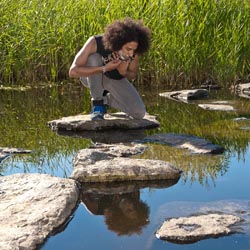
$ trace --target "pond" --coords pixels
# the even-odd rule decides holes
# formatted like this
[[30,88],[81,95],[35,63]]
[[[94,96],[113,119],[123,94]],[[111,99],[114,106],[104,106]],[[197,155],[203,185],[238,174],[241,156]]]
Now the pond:
[[[94,140],[108,143],[113,140],[120,141],[129,141],[144,135],[149,135],[159,133],[173,133],[195,135],[206,139],[225,148],[225,153],[218,155],[192,155],[187,150],[179,149],[164,145],[154,144],[149,144],[149,150],[138,157],[169,161],[184,172],[177,184],[166,181],[130,183],[122,183],[114,186],[106,185],[84,186],[80,203],[67,223],[52,236],[41,246],[39,250],[71,249],[75,250],[124,249],[128,250],[137,249],[153,250],[168,249],[198,249],[202,250],[211,249],[243,250],[250,249],[250,194],[249,190],[250,170],[250,142],[249,120],[235,121],[237,117],[250,117],[250,100],[236,96],[226,89],[210,91],[209,100],[227,101],[235,107],[236,111],[232,112],[210,111],[201,109],[195,100],[189,104],[175,101],[160,97],[159,93],[167,90],[165,86],[137,86],[143,97],[149,113],[156,115],[161,124],[160,128],[145,131],[107,132],[99,132],[79,135],[73,134],[60,134],[52,131],[47,127],[47,122],[62,117],[91,111],[89,94],[82,86],[77,83],[60,84],[56,85],[47,83],[31,88],[22,88],[0,89],[0,147],[13,147],[33,150],[32,154],[14,155],[0,163],[0,174],[4,176],[16,173],[46,173],[62,177],[69,177],[72,171],[72,161],[74,156],[80,149],[88,147]],[[205,211],[232,212],[237,213],[240,209],[245,211],[247,222],[240,233],[214,239],[207,239],[191,244],[176,244],[160,240],[155,237],[155,232],[161,225],[165,218],[185,216]]]

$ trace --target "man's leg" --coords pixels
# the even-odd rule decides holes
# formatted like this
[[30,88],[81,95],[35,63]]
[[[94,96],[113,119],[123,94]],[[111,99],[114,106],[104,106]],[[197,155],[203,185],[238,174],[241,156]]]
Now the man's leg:
[[[103,102],[103,95],[104,91],[103,84],[103,73],[99,73],[88,77],[81,77],[80,79],[84,86],[88,87],[90,89],[90,93],[92,97],[92,107],[93,105],[92,112],[92,117],[91,115],[92,120],[98,120],[103,119],[103,117],[106,112],[106,108]],[[88,59],[87,66],[101,66],[102,64],[102,60],[100,55],[98,54],[91,54]]]
[[145,115],[146,111],[145,106],[139,94],[133,85],[125,78],[124,78],[120,80],[114,80],[110,79],[105,76],[104,75],[103,82],[103,86],[106,90],[110,92],[109,104],[110,106],[120,110],[121,111],[136,119],[142,119]]

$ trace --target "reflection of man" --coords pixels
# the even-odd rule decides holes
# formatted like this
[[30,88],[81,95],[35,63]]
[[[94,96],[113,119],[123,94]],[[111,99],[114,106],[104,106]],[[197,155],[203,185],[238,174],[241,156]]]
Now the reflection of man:
[[116,194],[106,195],[108,194],[82,193],[82,201],[90,212],[96,215],[104,215],[105,219],[105,223],[107,224],[109,230],[116,232],[119,235],[130,235],[134,233],[141,234],[142,228],[148,224],[149,208],[145,203],[140,200],[140,194],[139,190],[132,193]]

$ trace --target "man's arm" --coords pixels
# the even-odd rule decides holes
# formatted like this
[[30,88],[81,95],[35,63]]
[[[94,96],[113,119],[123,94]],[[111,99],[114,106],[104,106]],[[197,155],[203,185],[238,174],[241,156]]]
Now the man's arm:
[[130,80],[132,80],[136,78],[138,73],[139,67],[139,59],[138,55],[135,55],[134,59],[130,62],[129,61],[125,62],[122,62],[117,69],[118,69],[119,73]]
[[84,45],[82,49],[78,52],[74,59],[69,71],[69,76],[78,78],[79,77],[84,77],[96,74],[102,72],[102,68],[101,66],[95,67],[90,67],[86,66],[88,59],[89,55],[90,55],[96,52],[96,42],[94,37],[90,37]]

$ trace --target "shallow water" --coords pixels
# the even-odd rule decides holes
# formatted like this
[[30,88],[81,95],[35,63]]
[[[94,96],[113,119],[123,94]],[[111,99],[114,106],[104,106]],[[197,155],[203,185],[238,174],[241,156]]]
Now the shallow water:
[[[23,91],[15,90],[0,90],[0,147],[18,147],[35,150],[31,155],[15,155],[3,161],[0,165],[0,174],[5,175],[28,172],[48,173],[56,176],[65,177],[69,176],[72,170],[72,161],[75,153],[80,149],[87,147],[93,141],[110,142],[129,141],[140,138],[148,134],[173,132],[200,136],[225,147],[225,152],[221,155],[213,156],[190,155],[187,151],[162,145],[149,145],[149,150],[140,157],[145,158],[159,159],[169,161],[184,171],[178,183],[172,183],[163,181],[143,183],[129,183],[112,186],[84,186],[81,196],[82,200],[67,224],[55,235],[50,237],[40,249],[44,250],[67,249],[81,250],[110,249],[148,249],[152,250],[169,249],[232,249],[243,250],[250,249],[250,194],[249,190],[250,170],[250,132],[239,128],[249,126],[249,121],[232,122],[233,117],[250,117],[250,100],[239,98],[226,91],[220,91],[212,92],[210,99],[217,100],[229,100],[238,110],[232,113],[225,112],[205,111],[197,107],[196,103],[188,104],[174,102],[158,96],[159,91],[165,91],[164,87],[154,90],[138,86],[150,114],[156,114],[161,124],[161,128],[147,131],[109,132],[102,133],[58,134],[51,131],[47,126],[48,121],[64,116],[77,114],[84,111],[90,112],[89,95],[80,85],[69,84],[58,86],[42,86]],[[210,211],[225,212],[240,215],[245,221],[241,228],[239,233],[224,237],[204,240],[191,244],[176,244],[160,240],[155,237],[155,232],[163,222],[165,218],[183,216],[199,213],[206,213]]]

